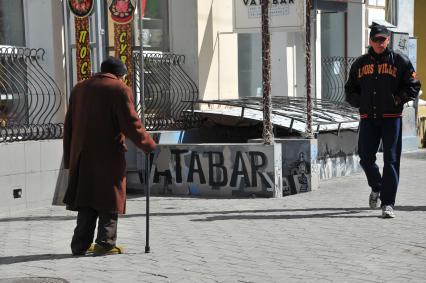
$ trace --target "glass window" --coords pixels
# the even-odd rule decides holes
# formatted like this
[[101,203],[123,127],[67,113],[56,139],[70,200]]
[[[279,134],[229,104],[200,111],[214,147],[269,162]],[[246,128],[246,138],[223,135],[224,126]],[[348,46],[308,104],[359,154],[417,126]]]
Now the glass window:
[[368,5],[375,6],[383,6],[384,8],[386,0],[368,0]]
[[[6,52],[14,52],[11,50],[4,50],[0,55],[0,127],[4,127],[14,123],[25,122],[27,118],[26,104],[27,105],[26,96],[21,95],[27,91],[22,87],[22,82],[25,81],[25,75],[21,70],[17,70],[14,64],[3,56],[9,57]],[[8,0],[0,0],[0,45],[25,46],[25,33],[22,1],[16,0],[12,1]],[[19,64],[24,64],[23,59],[19,59]]]
[[[168,10],[168,1],[160,0],[146,0],[145,8],[144,13],[143,28],[144,30],[142,34],[144,47],[150,50],[169,51],[169,47]],[[139,30],[139,26],[135,28],[135,32]],[[135,43],[139,46],[139,40]],[[138,36],[134,38],[140,38]]]
[[321,59],[322,63],[321,67],[322,91],[321,98],[336,101],[343,101],[344,97],[342,92],[343,88],[340,82],[344,82],[346,79],[346,75],[347,67],[345,63],[346,53],[346,46],[345,13],[341,12],[324,12],[320,14],[321,16]]
[[239,97],[245,97],[262,96],[262,55],[261,34],[259,33],[244,34],[240,33],[238,36],[238,75]]
[[[144,49],[150,51],[158,51],[169,52],[169,23],[168,19],[169,15],[168,10],[168,1],[160,0],[142,0],[145,8],[144,12],[143,29],[143,39]],[[109,5],[111,1],[107,2],[106,12],[108,16],[108,43],[110,56],[114,54],[113,50],[114,42],[114,25],[108,10]],[[140,39],[139,24],[139,12],[137,8],[138,6],[135,0],[131,2],[136,6],[133,23],[133,37],[135,46],[139,46]]]
[[374,21],[381,23],[385,21],[393,25],[397,25],[397,0],[369,0],[367,3],[367,11],[365,31],[365,35],[368,40],[369,33],[369,27],[372,23]]
[[368,18],[368,24],[370,25],[373,20],[385,20],[389,23],[394,24],[392,25],[397,25],[397,2],[394,0],[369,0],[367,8],[369,13]]
[[16,0],[11,1],[9,0],[0,0],[0,45],[25,46],[25,33],[23,11],[23,6],[22,1]]

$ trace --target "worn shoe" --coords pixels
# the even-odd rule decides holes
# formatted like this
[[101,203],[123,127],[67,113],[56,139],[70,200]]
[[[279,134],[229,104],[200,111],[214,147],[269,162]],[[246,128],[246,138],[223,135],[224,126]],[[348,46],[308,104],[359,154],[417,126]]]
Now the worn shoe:
[[93,250],[93,255],[96,256],[113,255],[118,254],[122,254],[124,250],[122,247],[116,246],[110,249],[107,249],[97,244],[95,244]]
[[373,209],[377,208],[378,204],[378,200],[380,195],[380,192],[376,192],[372,191],[370,194],[369,199],[369,206],[372,210]]
[[392,206],[390,205],[386,205],[382,207],[382,217],[385,218],[395,218],[395,214]]
[[93,254],[95,247],[96,244],[92,243],[91,245],[86,252],[86,254]]
[[88,249],[86,250],[88,251],[81,250],[83,251],[72,251],[72,254],[75,256],[81,256],[93,254],[95,245],[93,242]]

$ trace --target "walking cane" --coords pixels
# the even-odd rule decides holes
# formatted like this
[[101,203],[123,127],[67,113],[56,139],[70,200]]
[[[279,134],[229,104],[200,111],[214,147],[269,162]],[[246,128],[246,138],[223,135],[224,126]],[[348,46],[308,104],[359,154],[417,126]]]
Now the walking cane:
[[[141,98],[142,105],[141,112],[142,123],[146,126],[145,115],[145,106],[144,83],[144,69],[143,46],[143,23],[144,11],[146,0],[139,0],[138,3],[139,25],[140,54],[139,87]],[[145,155],[145,173],[146,191],[145,189],[146,195],[146,238],[145,253],[150,253],[149,236],[149,222],[150,210],[149,206],[150,190],[149,182],[150,172],[150,161],[149,159],[150,157],[149,153]]]
[[146,162],[145,160],[145,171],[146,177],[145,175],[146,187],[146,238],[145,253],[150,253],[149,234],[149,225],[150,209],[149,205],[150,195],[150,187],[149,183],[150,173],[150,165],[149,167],[150,161],[150,155],[149,153],[145,155]]

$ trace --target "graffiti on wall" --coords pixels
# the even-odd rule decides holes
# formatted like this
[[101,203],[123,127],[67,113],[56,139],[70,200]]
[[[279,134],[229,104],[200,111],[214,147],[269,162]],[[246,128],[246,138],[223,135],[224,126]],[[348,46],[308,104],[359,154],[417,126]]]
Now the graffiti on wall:
[[276,185],[275,178],[276,173],[273,160],[274,160],[273,152],[266,147],[262,148],[259,145],[255,146],[232,146],[226,145],[222,146],[202,145],[193,146],[182,145],[178,146],[160,146],[153,160],[153,165],[151,169],[150,182],[154,191],[158,193],[173,194],[190,194],[246,196],[251,194],[265,196],[273,196],[274,189]]
[[320,179],[329,179],[335,177],[347,176],[361,171],[361,168],[359,164],[359,158],[357,154],[357,132],[349,131],[344,131],[337,135],[330,133],[323,133],[318,136],[318,146],[319,150],[318,157],[318,165],[320,173]]
[[288,195],[311,191],[310,190],[310,178],[311,176],[310,171],[311,163],[304,158],[309,154],[302,151],[298,153],[299,158],[291,162],[287,156],[286,159],[286,163],[290,163],[289,165],[284,163],[283,166],[283,177],[283,195]]
[[312,144],[312,141],[303,139],[288,139],[279,141],[283,145],[282,154],[283,189],[283,195],[289,195],[311,191],[312,189],[312,179],[316,172],[313,168],[316,164],[316,155],[317,149],[316,144]]
[[328,179],[336,177],[347,176],[355,173],[360,172],[361,168],[359,164],[359,156],[355,153],[346,153],[342,151],[337,152],[328,152],[322,157],[318,158],[318,163],[320,170],[320,179]]

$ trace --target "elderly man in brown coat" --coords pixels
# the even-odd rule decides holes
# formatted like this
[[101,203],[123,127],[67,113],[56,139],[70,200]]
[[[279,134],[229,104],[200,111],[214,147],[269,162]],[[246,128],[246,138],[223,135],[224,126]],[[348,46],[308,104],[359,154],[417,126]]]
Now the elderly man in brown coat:
[[[142,124],[135,110],[131,89],[123,81],[128,71],[121,60],[109,56],[101,65],[101,73],[95,75],[91,78],[76,84],[71,93],[69,107],[65,118],[64,135],[64,167],[69,170],[69,181],[67,190],[64,198],[64,202],[69,210],[78,211],[77,222],[71,244],[72,255],[82,255],[91,249],[97,255],[121,253],[122,249],[116,246],[117,224],[118,214],[125,214],[126,192],[126,167],[125,154],[126,150],[125,137],[129,138],[134,144],[146,153],[153,151],[157,146]],[[97,219],[98,223],[97,237],[94,245],[92,245]]]

